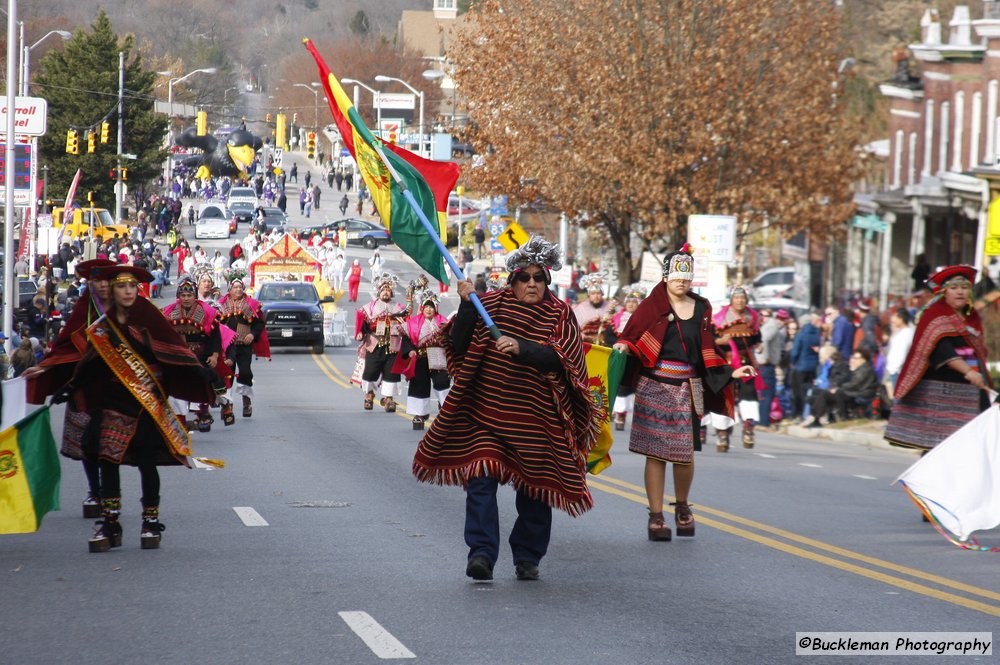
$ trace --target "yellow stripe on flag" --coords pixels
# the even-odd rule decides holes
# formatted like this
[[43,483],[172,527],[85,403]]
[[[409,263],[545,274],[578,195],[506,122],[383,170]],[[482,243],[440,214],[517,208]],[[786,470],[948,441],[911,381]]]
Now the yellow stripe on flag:
[[29,486],[25,465],[18,442],[18,430],[12,426],[0,433],[0,533],[24,533],[36,531],[38,522]]
[[611,353],[611,349],[593,344],[586,353],[586,360],[589,379],[588,386],[596,406],[601,420],[599,433],[594,445],[588,455],[587,464],[587,469],[589,473],[596,475],[611,465],[610,451],[613,441],[610,416],[611,407],[609,403],[608,386],[608,364]]

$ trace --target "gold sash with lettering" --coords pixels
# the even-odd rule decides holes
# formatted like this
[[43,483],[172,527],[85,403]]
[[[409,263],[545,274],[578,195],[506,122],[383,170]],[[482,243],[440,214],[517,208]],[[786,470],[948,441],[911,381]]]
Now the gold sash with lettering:
[[131,347],[112,321],[104,316],[87,328],[87,336],[96,351],[115,375],[153,419],[171,451],[176,456],[184,458],[191,454],[189,433],[180,422],[168,401],[166,392],[144,359]]

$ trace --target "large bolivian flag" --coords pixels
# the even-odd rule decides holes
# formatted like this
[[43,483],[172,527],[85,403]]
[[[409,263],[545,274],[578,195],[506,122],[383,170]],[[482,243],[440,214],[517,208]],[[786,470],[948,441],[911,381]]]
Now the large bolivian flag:
[[591,396],[598,408],[598,412],[602,419],[600,432],[587,458],[587,469],[589,473],[596,475],[611,465],[610,451],[613,441],[611,425],[611,411],[625,367],[626,355],[606,347],[595,345],[585,345],[586,358]]
[[34,412],[0,433],[0,533],[4,534],[37,532],[45,512],[59,509],[59,486],[61,473],[56,445],[51,432],[49,408],[45,407]]
[[442,255],[418,217],[406,200],[399,184],[393,181],[388,169],[375,149],[376,144],[383,147],[386,157],[431,223],[437,223],[439,236],[444,239],[447,232],[447,209],[449,195],[457,180],[460,172],[456,164],[425,159],[409,151],[376,138],[364,124],[360,116],[337,79],[331,72],[311,41],[304,38],[304,44],[316,62],[333,117],[347,148],[355,160],[381,218],[390,234],[392,241],[435,279],[446,284],[449,280],[444,267]]

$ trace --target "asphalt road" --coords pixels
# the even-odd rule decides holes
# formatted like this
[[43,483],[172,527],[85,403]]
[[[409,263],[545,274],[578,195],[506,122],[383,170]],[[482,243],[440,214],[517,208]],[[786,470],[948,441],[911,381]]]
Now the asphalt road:
[[[272,362],[256,361],[257,393],[254,417],[192,437],[196,455],[225,460],[224,470],[164,468],[161,515],[166,526],[161,550],[140,551],[138,473],[123,469],[125,544],[104,555],[87,553],[91,524],[80,516],[86,481],[78,463],[63,459],[62,510],[48,515],[38,533],[0,537],[0,664],[362,664],[403,657],[441,665],[794,663],[796,631],[992,631],[1000,618],[1000,570],[993,555],[958,550],[936,534],[892,480],[916,458],[907,452],[760,433],[756,449],[698,453],[693,500],[698,536],[660,544],[647,541],[641,458],[627,452],[627,431],[616,435],[612,467],[589,482],[597,507],[578,519],[556,513],[552,542],[538,582],[517,582],[509,552],[502,550],[492,584],[474,584],[465,577],[464,496],[459,488],[418,484],[409,472],[418,437],[404,413],[364,412],[360,390],[347,382],[356,357],[353,347],[340,347],[317,357],[299,349],[277,349]],[[513,521],[513,492],[501,490],[501,524],[506,535]],[[911,659],[841,656],[835,663],[905,662]],[[996,531],[982,535],[985,544],[1000,545]],[[58,435],[63,412],[56,406],[52,415]],[[994,662],[994,656],[970,657],[960,662]]]

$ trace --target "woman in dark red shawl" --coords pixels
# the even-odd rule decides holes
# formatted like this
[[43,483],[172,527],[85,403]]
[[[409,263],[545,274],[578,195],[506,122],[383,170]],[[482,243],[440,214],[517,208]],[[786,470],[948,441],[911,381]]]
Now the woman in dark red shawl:
[[[159,521],[159,465],[188,464],[190,439],[166,399],[169,395],[192,401],[209,401],[213,395],[207,373],[156,307],[138,295],[138,283],[153,281],[148,271],[131,266],[114,266],[91,270],[91,279],[107,279],[111,285],[111,307],[92,324],[69,329],[70,342],[52,364],[52,371],[42,373],[32,383],[29,394],[57,393],[54,401],[70,400],[62,449],[99,463],[102,517],[89,544],[93,553],[121,545],[122,530],[118,522],[121,500],[119,465],[126,464],[139,467],[142,486],[143,523],[140,542],[143,549],[158,548],[163,525]],[[60,385],[55,385],[69,372],[69,380]]]
[[694,475],[694,450],[700,450],[702,434],[701,420],[707,411],[733,418],[734,400],[730,384],[733,378],[753,377],[757,371],[749,364],[733,370],[716,344],[713,332],[711,305],[704,297],[690,292],[693,275],[693,259],[686,244],[682,249],[666,256],[663,266],[663,280],[654,287],[629,320],[614,348],[633,355],[621,384],[635,389],[635,404],[629,450],[646,456],[645,483],[649,508],[647,531],[650,540],[670,541],[672,531],[666,526],[662,511],[663,507],[666,462],[672,463],[676,500],[675,518],[678,536],[693,536],[696,524],[687,499]]
[[892,409],[885,436],[890,443],[903,447],[930,450],[989,406],[988,392],[991,382],[986,366],[987,354],[981,319],[972,305],[971,288],[977,272],[973,266],[959,265],[944,268],[926,282],[935,295],[919,314],[913,342],[896,383]]

